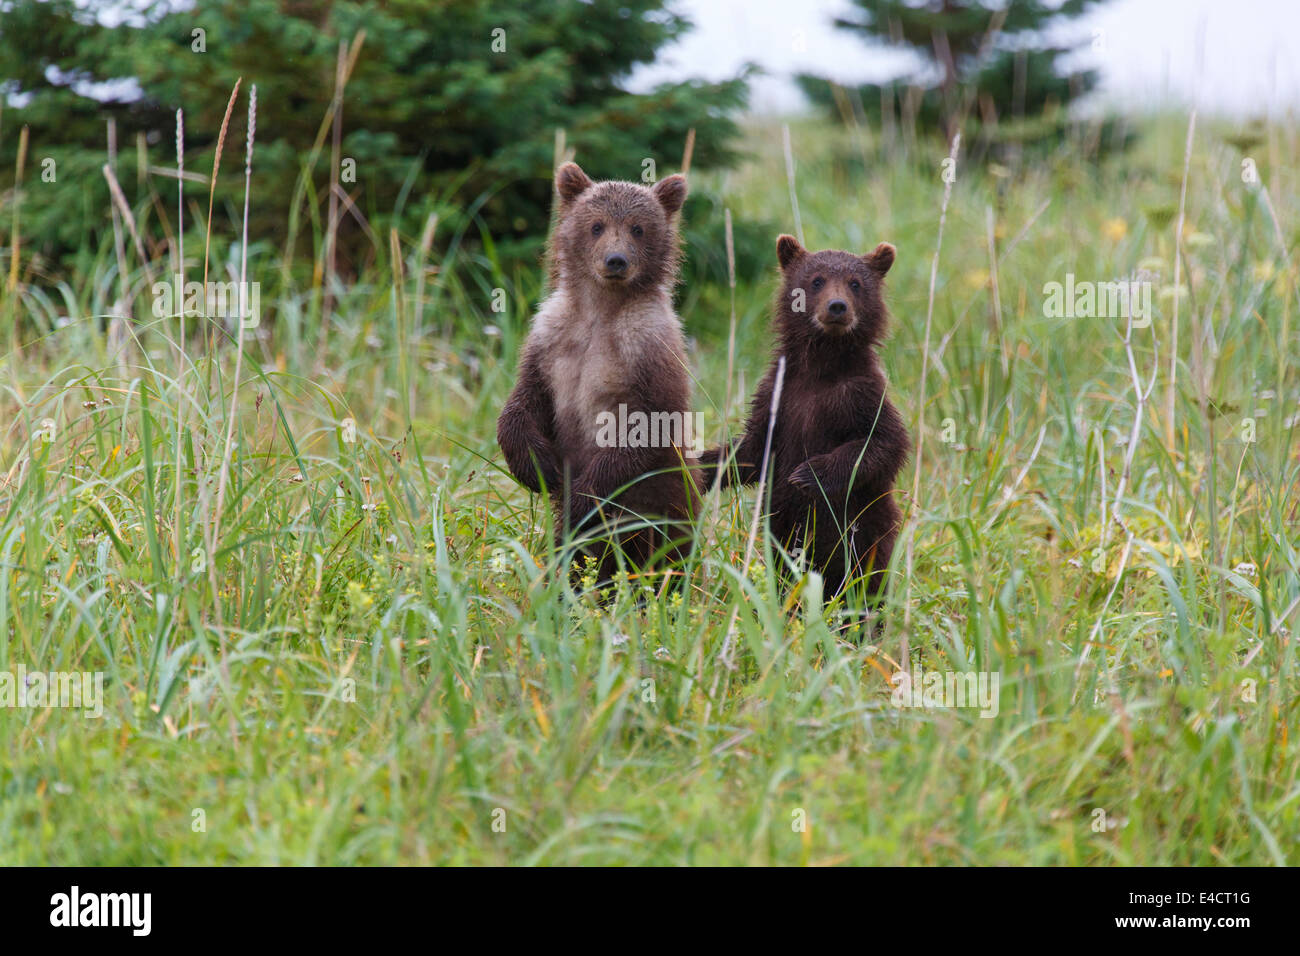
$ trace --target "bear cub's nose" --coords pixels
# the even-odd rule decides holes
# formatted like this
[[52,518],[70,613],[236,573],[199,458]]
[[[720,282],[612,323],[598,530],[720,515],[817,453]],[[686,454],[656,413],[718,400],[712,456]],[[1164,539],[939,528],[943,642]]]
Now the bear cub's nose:
[[604,261],[605,270],[612,275],[621,275],[626,272],[628,263],[626,258],[622,254],[614,253],[607,256]]
[[839,299],[831,301],[828,305],[828,311],[830,315],[839,317],[844,315],[847,310],[847,303]]

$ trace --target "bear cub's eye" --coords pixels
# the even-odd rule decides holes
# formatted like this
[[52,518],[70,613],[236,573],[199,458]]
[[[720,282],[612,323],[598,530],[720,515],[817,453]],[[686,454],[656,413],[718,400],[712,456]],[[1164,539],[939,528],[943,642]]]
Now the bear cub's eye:
[[861,286],[858,280],[855,279],[850,282],[850,288],[855,292],[859,291]]
[[631,230],[631,233],[634,237],[639,238],[643,236],[644,232],[643,228],[639,225],[634,225]]
[[592,235],[597,236],[601,235],[604,229],[603,223],[595,223],[591,228]]
[[811,286],[814,291],[819,290],[825,285],[824,281],[821,277],[817,277],[812,281]]

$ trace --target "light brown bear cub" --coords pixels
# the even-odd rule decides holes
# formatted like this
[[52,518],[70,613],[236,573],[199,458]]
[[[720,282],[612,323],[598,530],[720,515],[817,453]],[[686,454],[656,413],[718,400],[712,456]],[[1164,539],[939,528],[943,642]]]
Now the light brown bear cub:
[[682,559],[690,553],[691,521],[700,497],[696,478],[684,468],[684,450],[678,443],[616,441],[602,438],[602,422],[624,413],[688,415],[691,391],[682,330],[671,301],[680,259],[676,220],[688,190],[681,175],[668,176],[652,188],[622,181],[593,182],[575,163],[565,163],[556,173],[558,216],[550,247],[552,291],[540,306],[522,350],[516,384],[498,419],[497,438],[512,475],[532,491],[549,493],[554,508],[557,545],[567,533],[589,533],[601,525],[606,535],[584,549],[599,562],[600,582],[607,582],[618,567],[617,547],[632,570],[651,568],[659,558]]

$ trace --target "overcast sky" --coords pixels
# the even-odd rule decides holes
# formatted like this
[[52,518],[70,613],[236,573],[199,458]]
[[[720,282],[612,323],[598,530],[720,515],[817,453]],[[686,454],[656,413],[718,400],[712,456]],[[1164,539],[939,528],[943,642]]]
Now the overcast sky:
[[[1300,0],[1112,0],[1071,26],[1071,33],[1089,41],[1079,56],[1102,71],[1101,97],[1121,107],[1142,108],[1195,101],[1202,110],[1249,116],[1300,110]],[[677,0],[675,7],[692,18],[697,28],[633,79],[637,89],[681,76],[728,77],[750,60],[771,74],[754,83],[751,107],[764,112],[798,110],[803,100],[787,77],[803,70],[848,82],[881,80],[914,62],[896,50],[872,50],[854,35],[832,27],[833,16],[852,11],[847,0]],[[1100,31],[1100,50],[1092,50],[1094,31]]]

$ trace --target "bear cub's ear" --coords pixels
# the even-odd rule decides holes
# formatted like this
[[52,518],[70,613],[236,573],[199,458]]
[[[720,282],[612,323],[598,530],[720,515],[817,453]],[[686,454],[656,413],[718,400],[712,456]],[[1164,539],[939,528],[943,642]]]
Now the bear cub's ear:
[[783,234],[778,237],[776,245],[777,257],[782,270],[786,270],[805,255],[806,251],[793,235]]
[[592,186],[593,182],[575,162],[566,162],[556,171],[555,184],[558,194],[564,202],[571,202]]
[[896,253],[895,247],[887,242],[881,242],[872,253],[862,257],[869,267],[876,271],[882,276],[887,273],[895,261]]
[[687,183],[685,177],[681,174],[674,174],[659,181],[653,188],[653,193],[664,210],[666,216],[670,218],[681,209],[687,195]]

